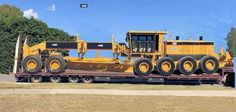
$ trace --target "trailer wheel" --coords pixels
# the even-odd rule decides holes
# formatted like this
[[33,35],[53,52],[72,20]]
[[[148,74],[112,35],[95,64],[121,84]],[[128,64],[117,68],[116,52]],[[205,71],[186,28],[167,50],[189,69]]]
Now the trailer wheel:
[[179,71],[185,75],[189,75],[193,74],[196,70],[197,69],[197,65],[196,61],[193,57],[189,56],[184,56],[186,57],[183,57],[179,60],[178,65],[178,67]]
[[51,81],[49,82],[55,83],[59,83],[61,81],[61,77],[57,75],[52,75],[54,76],[51,76],[49,80]]
[[152,65],[151,61],[145,58],[141,58],[141,59],[136,60],[134,64],[134,73],[138,75],[139,76],[149,76],[151,73],[153,69],[153,65]]
[[217,72],[217,71],[219,68],[219,62],[215,57],[211,56],[205,56],[201,59],[200,63],[200,67],[202,71],[208,74],[212,74],[216,72]]
[[25,57],[22,63],[23,64],[22,67],[23,65],[23,70],[28,73],[35,73],[39,72],[42,68],[43,64],[40,58],[40,57],[34,55],[30,55],[30,56]]
[[32,75],[30,79],[32,83],[38,83],[42,82],[42,76],[38,75],[33,75],[33,77]]
[[20,82],[24,81],[25,78],[23,77],[15,77],[16,81],[16,82]]
[[170,75],[174,72],[175,68],[175,64],[173,60],[171,58],[167,57],[164,57],[162,58],[157,61],[156,70],[162,75]]
[[47,66],[45,66],[48,72],[53,73],[60,73],[64,71],[66,66],[65,60],[61,57],[59,56],[52,56],[48,58],[45,64]]
[[72,83],[78,83],[79,82],[79,78],[76,76],[70,76],[68,79],[69,82]]
[[94,79],[91,77],[84,77],[81,79],[82,83],[93,83]]

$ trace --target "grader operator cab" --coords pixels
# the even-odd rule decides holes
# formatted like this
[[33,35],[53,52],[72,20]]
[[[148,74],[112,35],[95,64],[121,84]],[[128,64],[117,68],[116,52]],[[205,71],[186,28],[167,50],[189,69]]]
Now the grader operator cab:
[[[108,43],[91,42],[86,42],[77,38],[75,42],[47,42],[45,41],[36,45],[30,47],[26,38],[23,47],[22,58],[20,62],[16,68],[23,68],[23,72],[34,73],[40,72],[42,71],[51,73],[56,74],[66,71],[67,69],[84,70],[97,70],[101,71],[124,72],[130,72],[135,74],[139,76],[149,76],[153,71],[157,71],[161,75],[171,75],[176,70],[180,71],[181,74],[188,75],[195,73],[196,70],[199,69],[206,74],[212,74],[218,71],[218,69],[228,65],[232,63],[232,59],[228,52],[225,52],[221,49],[220,53],[218,54],[214,52],[214,43],[209,41],[203,41],[202,38],[199,40],[180,40],[179,37],[174,40],[164,40],[164,36],[168,33],[164,31],[129,31],[126,36],[126,41],[128,44],[128,48],[125,43],[114,43],[114,37],[112,37],[112,42]],[[83,57],[87,50],[111,50],[115,58],[110,58],[102,57],[98,55],[94,58],[89,58]],[[55,52],[55,50],[70,50],[72,49],[76,49],[78,53],[78,57],[65,56],[61,56],[60,54]],[[49,57],[45,58],[41,55],[43,51],[49,51]],[[126,57],[125,60],[121,60],[118,58],[120,55]],[[21,48],[21,45],[19,44],[17,49]],[[21,69],[15,70],[20,71]],[[132,60],[135,58],[137,60]]]
[[147,54],[154,53],[154,51],[158,50],[158,45],[157,45],[159,40],[158,35],[160,33],[152,32],[141,32],[133,31],[129,31],[127,35],[126,40],[128,42],[130,47],[130,51],[132,54],[134,56],[141,57],[139,56],[145,53]]

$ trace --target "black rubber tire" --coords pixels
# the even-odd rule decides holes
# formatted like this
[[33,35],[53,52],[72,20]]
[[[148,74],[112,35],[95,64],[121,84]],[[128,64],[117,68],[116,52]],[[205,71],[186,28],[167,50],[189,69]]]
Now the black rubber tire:
[[[49,57],[46,61],[45,65],[47,72],[54,73],[60,73],[64,71],[66,67],[66,63],[64,59],[60,56],[53,56]],[[51,69],[50,67],[50,63],[52,60],[56,60],[60,62],[60,67],[57,69]]]
[[30,77],[30,81],[33,83],[38,83],[42,82],[42,76],[38,75],[33,75]]
[[59,83],[61,81],[61,77],[57,75],[54,75],[49,78],[50,82],[55,83]]
[[[134,73],[139,76],[143,77],[144,76],[149,76],[151,73],[153,69],[153,66],[150,60],[145,58],[139,58],[141,59],[137,59],[134,63],[133,67],[134,69]],[[149,67],[147,71],[146,73],[145,71],[145,73],[140,70],[139,67],[140,64],[143,63],[143,62],[147,64]]]
[[[219,67],[219,62],[215,57],[211,56],[205,56],[201,59],[200,64],[200,68],[204,73],[208,74],[212,74],[218,71]],[[213,70],[211,70],[207,69],[207,66],[206,68],[205,63],[209,60],[211,60],[215,62],[215,66]]]
[[[180,59],[178,62],[178,70],[185,75],[190,75],[192,74],[196,71],[197,67],[197,63],[195,59],[193,57],[189,56],[185,56],[181,58]],[[186,62],[187,61],[191,62],[193,66],[191,70],[189,71],[184,68],[184,62]]]
[[94,80],[93,77],[82,77],[81,79],[82,83],[93,83]]
[[[173,74],[173,73],[175,69],[175,64],[173,60],[171,58],[167,57],[164,57],[160,59],[157,61],[156,69],[159,73],[160,74],[165,76],[169,76],[169,75]],[[163,70],[161,66],[163,62],[164,63],[165,62],[169,62],[171,65],[171,69],[167,72]]]
[[[34,55],[30,55],[26,57],[25,57],[22,63],[23,71],[29,73],[36,73],[41,71],[43,65],[42,61],[39,56]],[[29,60],[33,60],[36,61],[37,65],[38,66],[34,69],[30,69],[27,67],[27,63]]]
[[16,81],[17,82],[21,82],[25,81],[25,77],[15,77]]
[[73,83],[78,83],[79,81],[79,77],[75,76],[72,76],[68,77],[68,82]]

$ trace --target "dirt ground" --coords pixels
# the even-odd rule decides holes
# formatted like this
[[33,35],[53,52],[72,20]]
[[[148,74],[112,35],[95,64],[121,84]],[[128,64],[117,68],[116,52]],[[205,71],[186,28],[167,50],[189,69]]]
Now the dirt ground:
[[[152,91],[149,93],[156,93],[154,91],[172,91],[176,90],[176,92],[181,91],[190,91],[195,93],[193,94],[197,94],[197,91],[204,91],[206,95],[211,92],[223,91],[229,92],[235,90],[232,88],[219,85],[177,85],[137,84],[133,84],[105,83],[85,84],[77,83],[79,84],[61,83],[54,84],[52,83],[42,83],[38,84],[28,83],[15,83],[14,77],[10,76],[7,82],[0,82],[0,90],[8,90],[19,91],[23,89],[29,90],[34,89],[41,89],[45,91],[49,90],[49,93],[43,94],[0,94],[0,112],[43,112],[41,111],[54,112],[56,111],[61,112],[121,112],[133,112],[131,111],[140,112],[206,112],[236,112],[236,97],[217,97],[213,96],[209,97],[197,96],[166,96],[161,93],[163,95],[136,95],[133,93],[139,94],[138,90],[145,91]],[[109,90],[109,91],[113,89],[115,93],[123,93],[122,89],[126,91],[134,90],[132,95],[114,95],[110,94],[102,95],[94,94],[95,93],[94,89],[98,89],[98,91],[105,90]],[[80,89],[87,89],[91,92],[93,92],[93,94],[82,94],[58,93],[53,90],[61,89],[62,92],[68,92],[68,90],[72,89],[72,91]],[[5,80],[7,79],[1,79],[0,76],[0,80]],[[55,92],[50,92],[50,90],[54,91]],[[14,80],[11,82],[12,78]],[[107,93],[106,91],[102,92]]]
[[195,96],[214,97],[236,97],[236,90],[129,90],[111,89],[0,89],[0,95],[9,94],[9,95],[16,94],[66,94],[89,95],[113,95],[122,96],[126,95],[133,96]]
[[134,112],[132,111],[139,112],[236,112],[236,98],[211,97],[185,97],[163,96],[123,96],[101,95],[69,95],[71,94],[63,95],[56,94],[52,95],[0,95],[0,112],[41,112],[45,111],[50,112],[56,112],[54,111],[61,112]]
[[91,84],[77,83],[0,83],[0,89],[112,89],[131,90],[234,90],[234,88],[220,85],[173,85],[155,84],[135,84],[121,83],[123,84],[117,83],[95,83]]

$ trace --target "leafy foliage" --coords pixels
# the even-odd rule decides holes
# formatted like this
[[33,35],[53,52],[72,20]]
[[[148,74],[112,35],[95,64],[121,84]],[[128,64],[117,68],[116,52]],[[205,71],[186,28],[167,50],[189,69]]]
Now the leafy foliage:
[[[20,32],[22,35],[22,37],[26,37],[26,35],[28,36],[30,41],[30,45],[33,45],[41,42],[45,40],[50,41],[70,41],[71,39],[69,35],[65,32],[62,30],[57,29],[53,28],[49,28],[46,24],[41,21],[37,20],[33,18],[29,19],[23,17],[23,13],[17,8],[13,6],[5,5],[0,5],[0,53],[1,51],[0,58],[0,73],[7,73],[11,72],[13,67],[14,61],[15,43],[16,45],[17,38]],[[69,52],[67,51],[62,51],[63,54],[67,54]]]
[[10,16],[23,16],[23,14],[20,10],[19,8],[18,10],[18,8],[14,6],[10,6],[6,4],[4,4],[0,6],[0,13],[1,15]]
[[234,41],[232,40],[236,40],[236,28],[231,28],[231,30],[225,39],[227,42],[228,50],[231,55],[234,53],[232,52],[236,49],[233,49],[233,45],[236,44],[236,43],[233,44]]

